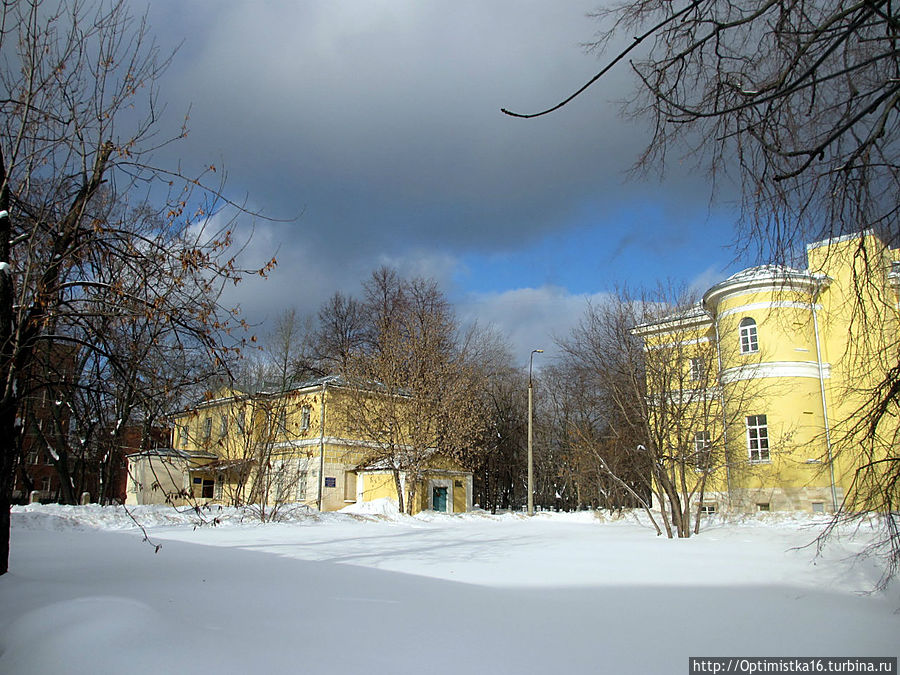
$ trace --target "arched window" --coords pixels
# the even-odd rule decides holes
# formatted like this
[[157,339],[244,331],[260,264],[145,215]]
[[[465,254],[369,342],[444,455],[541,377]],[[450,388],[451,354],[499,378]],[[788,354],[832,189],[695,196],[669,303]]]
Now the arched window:
[[757,326],[754,319],[748,317],[743,319],[739,324],[740,342],[740,349],[742,354],[757,352],[759,351],[758,342]]

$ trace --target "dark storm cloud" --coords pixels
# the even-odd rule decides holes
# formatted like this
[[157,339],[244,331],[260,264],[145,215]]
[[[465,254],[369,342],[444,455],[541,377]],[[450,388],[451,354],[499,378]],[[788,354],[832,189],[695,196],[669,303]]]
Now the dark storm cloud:
[[[310,311],[334,290],[356,291],[362,278],[377,265],[389,261],[402,269],[426,271],[449,283],[455,257],[469,251],[511,251],[571,226],[590,203],[600,223],[647,188],[624,182],[623,174],[645,143],[643,128],[618,121],[614,102],[631,86],[623,69],[557,114],[533,121],[513,120],[498,113],[501,106],[530,112],[556,102],[592,75],[599,62],[580,47],[599,27],[585,16],[596,3],[459,0],[450,4],[403,1],[237,2],[153,2],[149,17],[164,46],[184,41],[160,88],[172,114],[191,107],[190,136],[174,150],[188,163],[224,162],[233,196],[249,195],[249,205],[274,218],[300,218],[291,224],[258,222],[252,251],[265,260],[266,248],[278,247],[279,267],[263,294],[255,283],[232,293],[246,308],[265,314],[291,304]],[[668,184],[678,202],[706,190],[701,182]]]

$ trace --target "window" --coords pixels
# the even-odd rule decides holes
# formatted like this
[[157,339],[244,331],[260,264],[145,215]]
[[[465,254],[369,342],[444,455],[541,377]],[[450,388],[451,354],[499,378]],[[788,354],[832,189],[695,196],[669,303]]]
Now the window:
[[739,324],[740,342],[740,350],[742,354],[759,352],[758,341],[757,326],[755,320],[751,318],[743,318]]
[[203,430],[204,428],[203,436],[204,440],[209,440],[211,436],[212,428],[212,416],[207,416],[204,420],[204,425]]
[[287,498],[286,483],[287,476],[285,474],[285,468],[283,464],[281,464],[275,467],[276,473],[273,480],[273,484],[274,498],[275,502],[280,504],[285,502]]
[[281,434],[285,434],[287,430],[287,413],[286,409],[282,408],[279,412],[278,416],[277,429],[276,431]]
[[344,502],[355,502],[357,497],[357,472],[347,471],[344,475]]
[[824,513],[825,511],[823,502],[812,502],[811,506],[814,513]]
[[26,463],[29,465],[35,465],[39,463],[39,454],[37,449],[32,449],[27,453]]
[[310,423],[310,418],[311,410],[310,406],[303,406],[301,412],[301,417],[300,430],[305,431],[309,429]]
[[[195,487],[200,489],[200,497],[212,499],[214,496],[215,485],[213,480],[200,477],[193,477],[193,483]],[[196,490],[194,494],[196,495]]]
[[298,462],[298,474],[296,494],[296,501],[302,501],[306,499],[307,483],[307,472],[299,468],[299,459]]
[[228,420],[227,416],[223,414],[220,418],[220,423],[219,434],[221,438],[227,435],[228,427]]
[[769,512],[770,510],[770,503],[757,503],[757,508],[759,512]]
[[182,448],[186,448],[188,444],[189,429],[188,425],[181,425],[179,428],[179,438],[180,444]]
[[216,478],[214,494],[214,499],[220,500],[223,498],[224,476],[220,473]]
[[766,415],[755,415],[746,417],[748,450],[750,462],[767,462],[770,460],[769,449],[769,442]]
[[704,503],[700,505],[700,514],[713,514],[717,512],[717,507],[715,503]]
[[694,433],[694,448],[696,465],[697,471],[707,471],[710,467],[710,435],[708,431],[702,431]]
[[690,359],[690,379],[693,381],[699,381],[704,378],[705,372],[704,362],[702,358],[696,357]]

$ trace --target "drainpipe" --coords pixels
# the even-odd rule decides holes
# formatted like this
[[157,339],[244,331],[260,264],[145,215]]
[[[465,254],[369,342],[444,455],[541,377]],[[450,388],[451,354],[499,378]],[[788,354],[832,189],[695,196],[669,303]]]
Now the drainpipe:
[[731,502],[732,492],[730,462],[728,448],[728,434],[727,413],[725,406],[723,368],[718,318],[718,313],[713,313],[718,369],[718,377],[720,405],[722,413],[723,431],[722,436],[726,475],[726,487],[728,495],[729,507]]
[[830,427],[824,377],[824,369],[821,354],[821,349],[816,306],[822,287],[821,282],[817,287],[813,297],[812,310],[816,348],[817,362],[824,423],[827,454],[830,476],[830,483],[833,507],[833,512],[837,513],[838,508],[834,468],[832,452],[832,447],[830,435]]
[[323,381],[322,386],[320,409],[320,439],[319,448],[320,452],[319,463],[319,477],[318,484],[317,507],[321,513],[323,505],[324,477],[324,445],[325,423],[325,399],[327,382]]

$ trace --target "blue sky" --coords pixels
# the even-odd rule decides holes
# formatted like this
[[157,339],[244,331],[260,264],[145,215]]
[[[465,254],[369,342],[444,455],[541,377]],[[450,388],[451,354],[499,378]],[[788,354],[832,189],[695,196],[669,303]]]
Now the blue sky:
[[574,294],[588,294],[626,284],[649,285],[666,280],[687,285],[704,285],[707,281],[720,279],[725,271],[734,267],[734,256],[728,247],[733,237],[733,214],[721,213],[712,214],[703,206],[691,214],[674,214],[663,205],[649,201],[621,209],[613,219],[623,224],[620,231],[608,222],[593,222],[588,214],[562,225],[558,232],[547,234],[535,241],[508,251],[484,253],[472,252],[462,256],[462,264],[454,278],[458,285],[467,291],[481,293],[503,289],[545,285],[563,286]]
[[[539,344],[552,353],[552,338],[567,333],[590,299],[599,301],[619,286],[653,285],[660,280],[705,287],[752,261],[734,261],[731,249],[737,215],[725,195],[711,207],[708,179],[676,160],[663,177],[628,178],[627,173],[649,139],[642,121],[624,121],[618,111],[634,85],[626,68],[618,69],[562,111],[533,121],[502,116],[500,107],[529,112],[557,102],[597,72],[601,57],[582,48],[601,27],[586,15],[598,5],[593,1],[508,0],[425,3],[408,0],[258,2],[231,0],[153,0],[148,16],[164,50],[181,45],[159,87],[172,130],[189,108],[191,133],[185,141],[166,148],[158,159],[192,168],[214,163],[228,171],[228,193],[278,222],[256,220],[246,262],[266,261],[276,250],[280,264],[267,283],[247,283],[227,292],[226,301],[240,304],[251,320],[263,324],[286,307],[311,315],[333,292],[358,293],[362,281],[380,264],[394,265],[401,273],[433,276],[444,286],[463,319],[489,323],[508,336],[517,357]],[[131,0],[138,14],[148,7],[145,0]]]

